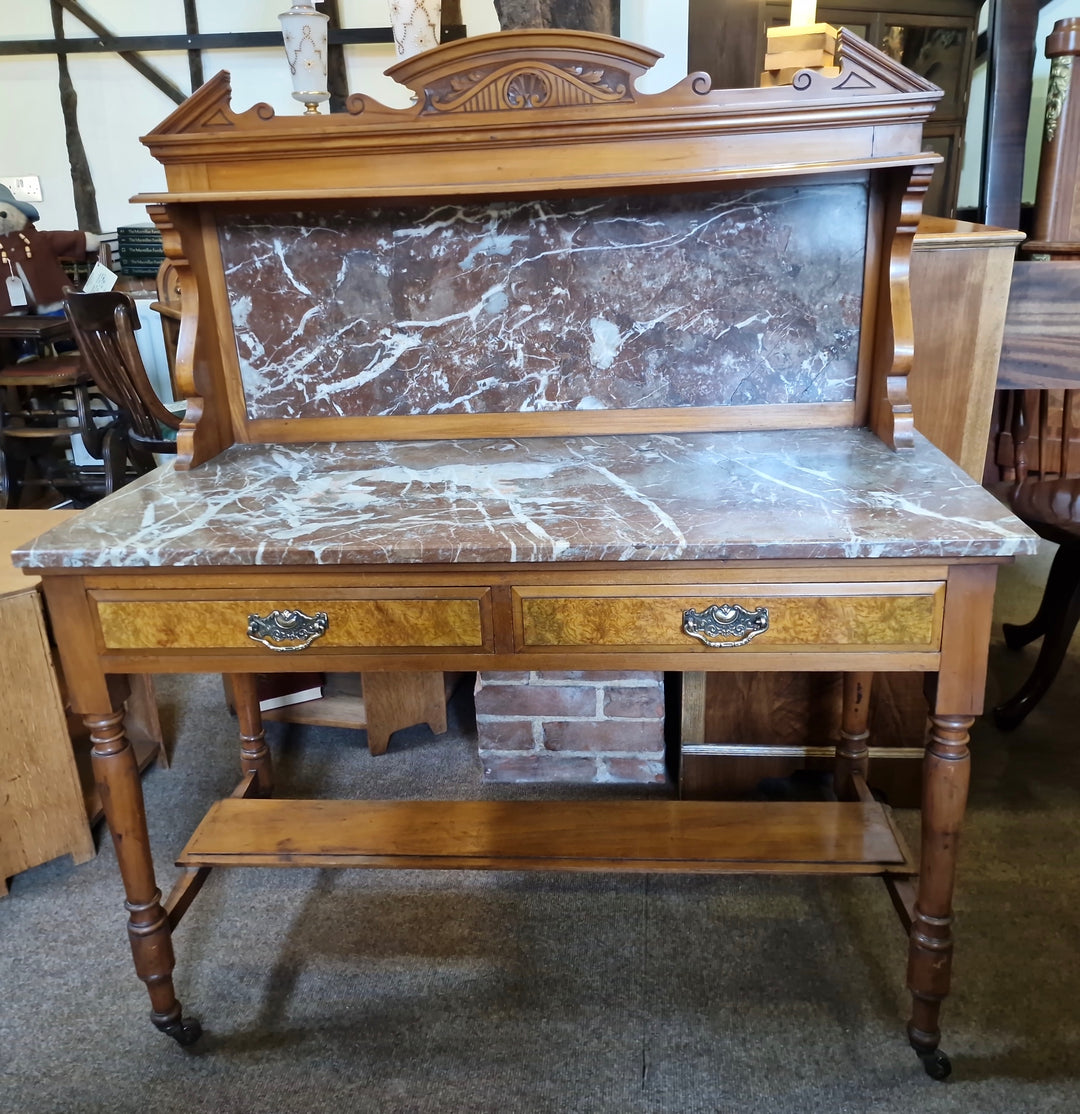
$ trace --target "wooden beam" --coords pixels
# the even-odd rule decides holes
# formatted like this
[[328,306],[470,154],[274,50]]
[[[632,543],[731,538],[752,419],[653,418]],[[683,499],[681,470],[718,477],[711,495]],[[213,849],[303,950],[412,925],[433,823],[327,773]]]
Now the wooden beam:
[[[349,93],[347,73],[343,44],[330,39],[328,44],[327,61],[327,89],[330,94],[328,109],[330,113],[340,113],[345,111],[345,103]],[[340,14],[338,0],[323,0],[322,6],[324,12],[329,18],[328,31],[340,29]]]
[[[69,53],[92,53],[178,51],[221,49],[279,48],[283,45],[280,32],[261,31],[236,33],[210,33],[140,36],[110,36],[107,41],[103,37],[68,39],[65,49]],[[333,44],[393,44],[392,28],[372,28],[329,30],[329,41]],[[56,54],[56,42],[52,39],[0,41],[0,55]]]
[[60,6],[78,19],[110,46],[132,67],[177,104],[183,103],[187,96],[173,83],[137,53],[116,48],[116,40],[110,31],[93,16],[84,10],[78,0],[55,0]]
[[71,78],[64,46],[65,38],[61,0],[52,0],[50,7],[57,50],[56,54],[59,74],[59,92],[65,128],[65,136],[72,181],[77,224],[80,229],[96,233],[101,232],[100,219],[96,202],[96,193],[77,119],[77,95]]
[[[189,72],[192,93],[204,83],[204,78],[201,51],[197,48],[189,49],[188,54]],[[196,0],[184,0],[185,26],[188,36],[196,36],[198,32],[198,19],[196,5]]]

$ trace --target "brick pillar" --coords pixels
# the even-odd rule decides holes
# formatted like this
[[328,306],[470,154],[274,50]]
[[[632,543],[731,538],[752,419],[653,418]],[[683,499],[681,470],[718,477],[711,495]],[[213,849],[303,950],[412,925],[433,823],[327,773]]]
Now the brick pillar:
[[533,671],[478,674],[475,691],[476,720],[485,782],[662,783],[667,780],[664,759],[664,696],[662,672]]

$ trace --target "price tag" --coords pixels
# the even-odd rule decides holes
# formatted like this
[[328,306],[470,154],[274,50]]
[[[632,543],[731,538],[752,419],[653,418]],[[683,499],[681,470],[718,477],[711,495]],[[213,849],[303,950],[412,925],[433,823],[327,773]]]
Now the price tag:
[[117,281],[117,275],[98,261],[91,271],[82,288],[83,293],[96,293],[107,292],[113,289]]
[[27,295],[22,281],[17,275],[11,275],[6,278],[6,289],[9,302],[12,307],[24,307],[28,305]]

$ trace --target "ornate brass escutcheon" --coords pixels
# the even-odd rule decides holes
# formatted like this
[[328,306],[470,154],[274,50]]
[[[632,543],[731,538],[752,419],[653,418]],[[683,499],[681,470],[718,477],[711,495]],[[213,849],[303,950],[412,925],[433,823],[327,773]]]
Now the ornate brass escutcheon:
[[268,616],[249,615],[247,631],[248,637],[275,651],[285,652],[300,651],[307,648],[329,628],[328,614],[320,611],[314,616],[309,616],[298,610],[273,610]]
[[769,628],[769,613],[766,607],[760,606],[751,612],[736,604],[716,604],[699,613],[691,608],[683,612],[683,632],[698,639],[708,646],[716,648],[732,648],[745,645]]

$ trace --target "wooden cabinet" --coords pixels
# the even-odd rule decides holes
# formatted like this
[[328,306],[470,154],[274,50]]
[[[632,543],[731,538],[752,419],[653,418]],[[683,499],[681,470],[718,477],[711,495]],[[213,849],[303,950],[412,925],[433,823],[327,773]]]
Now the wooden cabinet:
[[93,857],[95,851],[49,641],[36,577],[29,577],[10,565],[10,550],[75,513],[64,511],[0,511],[0,673],[3,677],[3,715],[0,721],[0,894],[6,894],[8,877],[68,853],[77,864]]
[[[211,869],[224,864],[874,874],[887,884],[909,936],[910,1041],[931,1075],[946,1075],[937,1015],[948,988],[955,843],[966,798],[968,728],[981,709],[996,566],[1032,548],[1033,538],[995,499],[916,432],[905,387],[912,336],[907,263],[930,170],[920,131],[941,91],[843,29],[844,72],[778,88],[710,92],[692,79],[655,96],[636,91],[656,52],[621,40],[565,32],[505,33],[445,45],[390,69],[417,97],[408,110],[386,109],[355,95],[344,114],[274,120],[264,107],[234,113],[226,74],[206,84],[145,140],[166,168],[167,193],[147,196],[183,288],[177,380],[191,400],[174,467],[126,489],[18,554],[42,575],[74,701],[89,726],[125,888],[136,973],[148,984],[154,1024],[186,1045],[200,1036],[174,994],[172,935]],[[306,670],[548,670],[683,670],[700,697],[706,673],[844,672],[835,799],[801,803],[654,801],[310,801],[277,799],[252,673]],[[137,773],[107,674],[229,671],[237,694],[242,780],[232,798],[214,805],[180,857],[184,869],[167,898],[156,888]],[[866,695],[875,671],[937,674],[924,761],[922,872],[867,783]],[[684,705],[684,739],[702,738],[703,701]]]
[[[939,85],[945,94],[924,129],[925,147],[943,156],[924,204],[924,212],[949,217],[955,211],[971,77],[974,63],[980,0],[900,0],[886,7],[869,0],[837,0],[817,5],[817,20],[849,29],[880,48],[906,67]],[[782,0],[690,0],[689,70],[709,72],[717,88],[733,88],[756,84],[765,52],[765,29],[790,22],[790,4]]]

